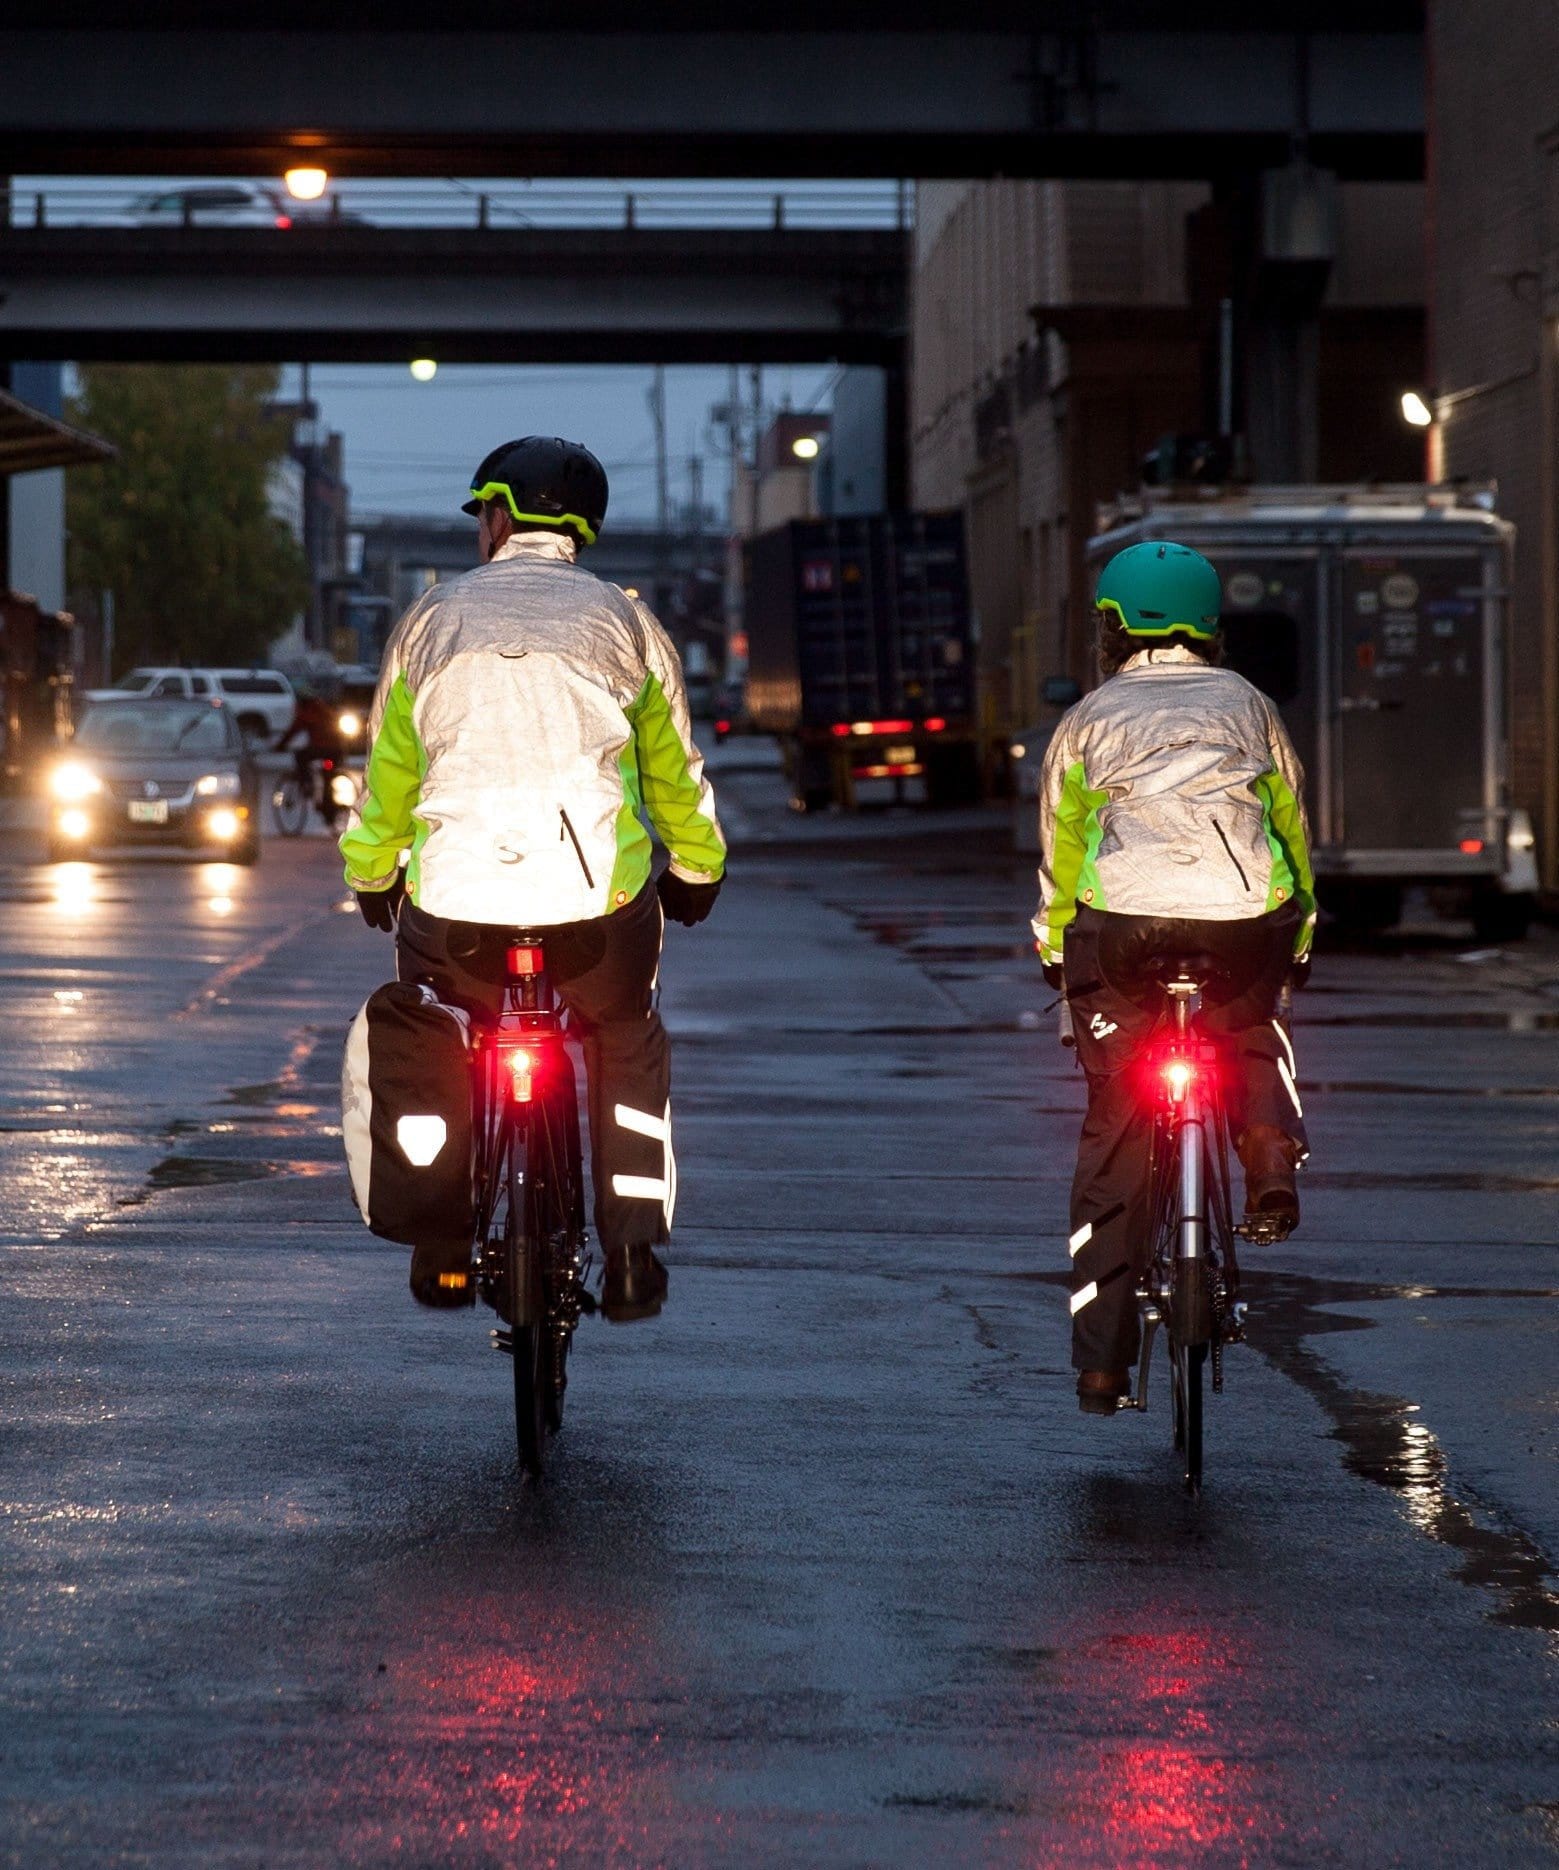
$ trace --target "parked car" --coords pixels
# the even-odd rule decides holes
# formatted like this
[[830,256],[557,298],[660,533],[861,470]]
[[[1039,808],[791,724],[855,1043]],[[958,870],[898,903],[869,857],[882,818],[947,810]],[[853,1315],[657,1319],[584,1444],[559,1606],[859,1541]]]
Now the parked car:
[[71,752],[51,766],[45,781],[49,800],[48,849],[51,862],[81,857],[94,847],[175,842],[192,849],[214,849],[234,862],[251,865],[260,855],[259,775],[232,708],[217,698],[186,699],[159,697],[127,697],[89,705],[78,723]]
[[278,670],[259,668],[189,668],[170,666],[143,666],[131,670],[110,688],[87,691],[89,702],[116,702],[130,698],[153,699],[221,699],[233,709],[241,732],[252,744],[278,746],[292,724],[296,711],[296,699],[290,680]]

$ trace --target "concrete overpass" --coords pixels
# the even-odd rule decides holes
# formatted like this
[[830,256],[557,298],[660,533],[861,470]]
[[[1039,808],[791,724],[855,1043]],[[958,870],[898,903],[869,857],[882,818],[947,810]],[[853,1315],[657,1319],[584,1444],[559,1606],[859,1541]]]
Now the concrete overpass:
[[93,359],[400,361],[419,354],[453,362],[854,362],[898,366],[907,318],[908,233],[890,229],[401,229],[346,224],[302,227],[0,228],[0,356]]
[[524,9],[454,9],[430,30],[427,8],[395,0],[227,0],[218,27],[203,0],[148,0],[129,14],[117,0],[10,0],[0,38],[0,173],[273,174],[307,150],[340,173],[422,175],[1005,175],[1226,178],[1283,162],[1300,136],[1316,163],[1352,177],[1411,177],[1421,173],[1423,127],[1422,0],[1270,0],[1258,10],[1227,0],[973,0],[953,14],[927,0],[766,0],[738,9],[709,0],[668,0],[652,9],[623,0],[536,0]]

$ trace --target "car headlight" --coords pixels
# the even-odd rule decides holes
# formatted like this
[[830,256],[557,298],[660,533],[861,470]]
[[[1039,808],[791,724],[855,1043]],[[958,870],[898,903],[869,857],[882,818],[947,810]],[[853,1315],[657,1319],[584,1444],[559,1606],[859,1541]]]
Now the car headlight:
[[362,732],[363,724],[361,716],[355,712],[348,710],[339,715],[337,726],[339,732],[346,740],[355,738]]
[[195,790],[197,795],[204,798],[223,797],[236,797],[240,791],[240,779],[236,773],[206,774],[196,782]]
[[49,785],[54,798],[65,803],[78,803],[98,794],[103,788],[101,779],[89,768],[79,762],[70,761],[57,766],[50,775]]

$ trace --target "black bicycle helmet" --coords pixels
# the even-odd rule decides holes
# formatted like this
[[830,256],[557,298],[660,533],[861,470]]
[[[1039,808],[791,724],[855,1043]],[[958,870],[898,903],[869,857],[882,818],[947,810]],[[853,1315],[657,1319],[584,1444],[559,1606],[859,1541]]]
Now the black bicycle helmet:
[[575,533],[581,544],[594,544],[608,506],[608,478],[599,460],[583,445],[558,438],[532,437],[510,441],[488,453],[472,477],[471,499],[462,505],[463,512],[477,517],[486,501],[503,500],[517,526],[524,528],[537,526]]

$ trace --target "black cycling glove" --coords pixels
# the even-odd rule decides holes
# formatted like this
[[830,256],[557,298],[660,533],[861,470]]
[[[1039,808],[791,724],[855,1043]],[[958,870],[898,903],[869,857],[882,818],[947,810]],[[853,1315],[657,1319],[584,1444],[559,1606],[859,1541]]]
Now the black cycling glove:
[[704,883],[691,883],[668,869],[657,878],[657,891],[666,918],[688,927],[696,926],[707,918],[721,889],[723,878]]
[[1042,973],[1047,985],[1056,992],[1065,992],[1065,978],[1062,964],[1054,962],[1042,963]]
[[394,932],[396,920],[405,892],[404,873],[398,873],[395,879],[387,888],[380,890],[359,890],[355,892],[357,905],[365,922],[369,927],[385,932]]

